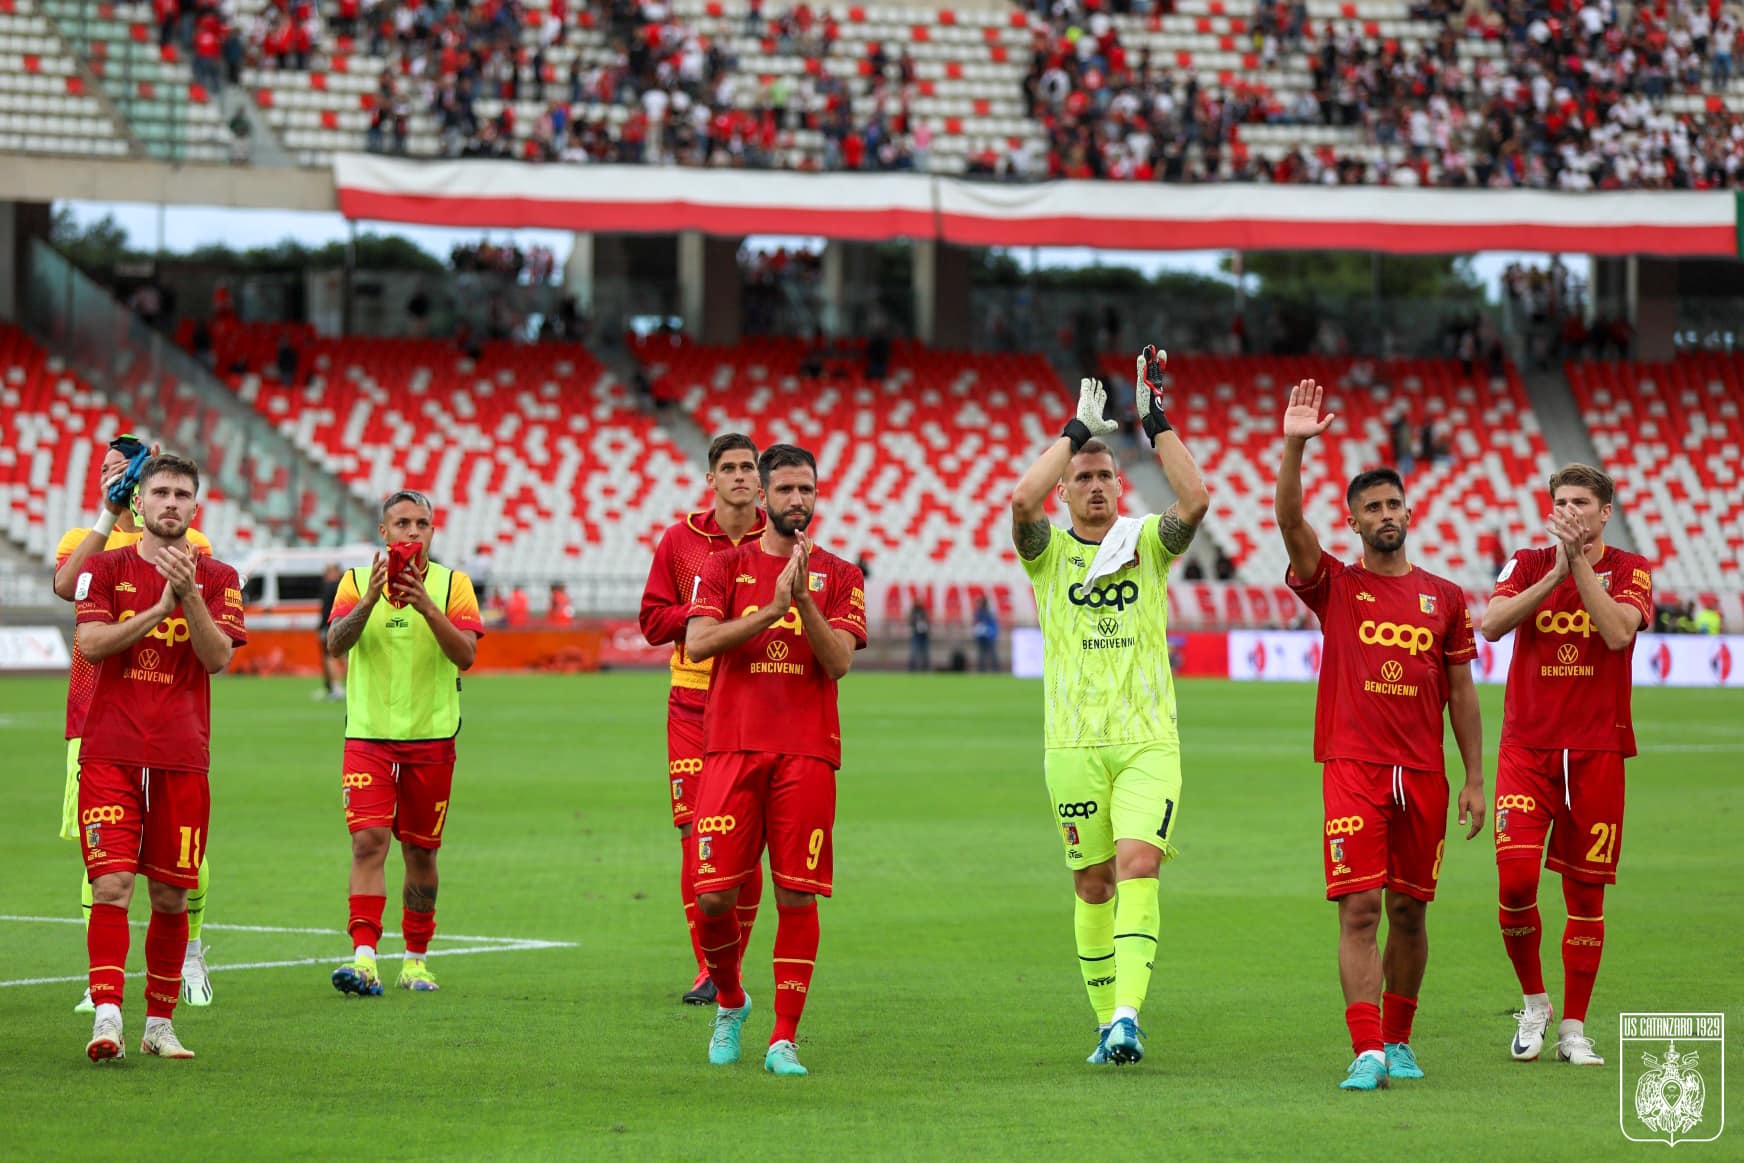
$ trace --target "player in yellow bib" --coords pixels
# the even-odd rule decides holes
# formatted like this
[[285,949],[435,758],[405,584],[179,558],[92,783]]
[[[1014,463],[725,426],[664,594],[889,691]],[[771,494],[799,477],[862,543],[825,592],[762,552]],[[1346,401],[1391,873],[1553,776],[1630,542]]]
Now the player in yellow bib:
[[[1032,585],[1044,641],[1045,777],[1053,815],[1076,886],[1075,933],[1080,965],[1098,1025],[1099,1041],[1089,1063],[1136,1064],[1144,1055],[1137,1018],[1148,991],[1159,935],[1158,872],[1173,855],[1181,785],[1175,694],[1167,643],[1167,583],[1170,564],[1187,549],[1210,501],[1196,463],[1164,415],[1162,381],[1166,354],[1148,346],[1138,359],[1137,407],[1142,427],[1178,500],[1165,513],[1137,519],[1119,516],[1120,477],[1113,452],[1099,439],[1119,426],[1104,416],[1107,395],[1098,380],[1083,380],[1076,417],[1019,481],[1012,499],[1013,539]],[[1050,491],[1064,503],[1072,520],[1069,530],[1052,526],[1044,509]]]
[[[146,447],[136,438],[126,433],[109,443],[99,472],[101,505],[94,525],[67,530],[56,548],[55,594],[70,603],[77,598],[78,578],[88,560],[97,553],[130,546],[141,540],[143,532],[130,505],[108,499],[109,488],[127,472],[134,458],[158,454],[159,446]],[[82,824],[78,817],[79,755],[84,725],[93,693],[97,669],[74,644],[70,669],[66,719],[67,759],[60,837],[77,841]],[[188,894],[189,941],[183,967],[182,1001],[197,1007],[211,1004],[212,994],[201,937],[209,879],[209,866],[202,855],[197,888]],[[93,899],[91,884],[81,870],[81,901],[85,923],[89,924]],[[212,546],[202,532],[189,528],[186,539],[197,552],[211,557]],[[88,988],[74,1010],[81,1013],[95,1013]]]

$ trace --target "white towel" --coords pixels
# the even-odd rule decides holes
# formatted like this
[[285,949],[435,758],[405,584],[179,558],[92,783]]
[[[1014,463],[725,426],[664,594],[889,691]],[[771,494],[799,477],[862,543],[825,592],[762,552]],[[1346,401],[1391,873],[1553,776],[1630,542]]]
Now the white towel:
[[1130,562],[1135,555],[1143,519],[1124,516],[1119,516],[1099,546],[1083,585],[1087,591],[1101,578],[1112,574]]

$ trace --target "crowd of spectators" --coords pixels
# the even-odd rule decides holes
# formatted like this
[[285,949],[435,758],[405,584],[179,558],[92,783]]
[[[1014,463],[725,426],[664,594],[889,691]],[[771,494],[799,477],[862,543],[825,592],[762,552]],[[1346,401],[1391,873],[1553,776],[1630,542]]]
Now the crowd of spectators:
[[[1722,0],[1655,0],[1630,8],[1609,0],[1410,0],[1404,15],[1433,32],[1413,41],[1385,35],[1378,25],[1346,19],[1315,23],[1304,0],[1257,0],[1248,15],[1218,26],[1245,66],[1211,81],[1195,63],[1122,42],[1122,29],[1154,8],[1143,0],[1035,0],[1030,68],[1020,95],[1042,138],[1015,138],[969,159],[970,173],[996,177],[1586,189],[1744,187],[1744,120],[1723,102],[1744,19]],[[442,156],[768,168],[896,171],[927,168],[935,127],[912,115],[916,66],[905,47],[871,44],[859,77],[846,80],[820,65],[836,45],[846,13],[800,3],[776,12],[753,0],[738,31],[772,53],[802,57],[809,67],[799,75],[762,76],[735,57],[727,37],[709,37],[677,15],[670,0],[556,0],[532,10],[517,0],[336,0],[270,0],[241,44],[224,13],[233,0],[154,0],[166,37],[179,36],[234,78],[245,55],[268,68],[304,69],[338,37],[350,37],[384,61],[366,144],[372,151],[407,152],[414,113],[429,114]],[[1257,149],[1240,130],[1258,125],[1337,128],[1335,140]],[[603,57],[555,52],[579,21],[604,33]],[[796,148],[796,131],[815,131],[817,150]],[[520,124],[517,107],[541,109],[533,124]]]
[[[1302,0],[1259,0],[1234,39],[1246,67],[1223,84],[1203,85],[1197,69],[1155,59],[1148,44],[1134,52],[1121,42],[1119,24],[1092,3],[1058,0],[1047,23],[1038,23],[1024,100],[1047,134],[1043,150],[1015,144],[1004,156],[979,158],[977,169],[1001,176],[1188,182],[1213,180],[1319,184],[1377,183],[1463,187],[1587,189],[1736,187],[1744,184],[1744,121],[1722,101],[1739,38],[1741,18],[1718,0],[1660,0],[1621,12],[1612,0],[1498,0],[1494,3],[1412,0],[1410,19],[1439,26],[1439,33],[1412,46],[1350,21],[1314,25]],[[1347,130],[1341,144],[1296,145],[1277,157],[1259,156],[1240,136],[1243,125],[1324,126]],[[1306,64],[1307,87],[1275,90],[1262,80],[1300,59]],[[1674,111],[1665,98],[1686,93],[1701,98],[1700,111]],[[1461,52],[1477,41],[1499,45],[1498,54]]]

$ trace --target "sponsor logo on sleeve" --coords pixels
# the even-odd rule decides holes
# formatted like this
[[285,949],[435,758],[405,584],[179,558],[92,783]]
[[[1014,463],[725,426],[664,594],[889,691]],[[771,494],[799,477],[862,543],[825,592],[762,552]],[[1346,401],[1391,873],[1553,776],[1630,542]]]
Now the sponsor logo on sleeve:
[[1503,566],[1496,579],[1496,584],[1500,585],[1508,580],[1515,571],[1518,564],[1518,558],[1512,558]]
[[91,586],[93,575],[89,572],[82,572],[78,577],[75,589],[75,600],[82,601],[88,597]]

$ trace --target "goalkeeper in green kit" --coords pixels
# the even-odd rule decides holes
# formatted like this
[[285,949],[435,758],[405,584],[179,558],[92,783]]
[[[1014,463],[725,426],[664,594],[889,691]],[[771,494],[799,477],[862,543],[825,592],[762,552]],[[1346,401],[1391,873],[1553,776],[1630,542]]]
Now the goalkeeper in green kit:
[[[1174,855],[1181,781],[1174,686],[1168,657],[1166,589],[1170,564],[1188,548],[1210,500],[1196,463],[1164,415],[1162,378],[1167,354],[1148,346],[1138,359],[1136,411],[1178,501],[1160,516],[1122,517],[1117,510],[1121,484],[1113,452],[1099,438],[1116,431],[1116,421],[1105,418],[1106,394],[1099,380],[1083,379],[1077,413],[1060,436],[1029,468],[1012,493],[1013,540],[1033,587],[1044,642],[1045,776],[1053,817],[1075,882],[1075,943],[1100,1033],[1090,1064],[1134,1064],[1144,1056],[1138,1019],[1155,961],[1159,930],[1158,871]],[[1063,501],[1072,522],[1069,529],[1052,526],[1044,510],[1050,492]]]

